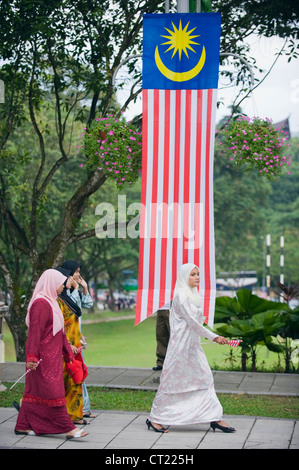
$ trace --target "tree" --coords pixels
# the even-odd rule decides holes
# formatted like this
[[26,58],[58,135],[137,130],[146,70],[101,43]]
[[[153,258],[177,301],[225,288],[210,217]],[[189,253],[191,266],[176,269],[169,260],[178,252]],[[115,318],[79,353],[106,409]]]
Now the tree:
[[[26,335],[24,320],[27,306],[35,283],[43,270],[60,264],[69,245],[95,235],[95,230],[79,231],[80,223],[90,196],[100,189],[106,180],[105,174],[97,169],[88,173],[80,173],[79,162],[75,158],[72,132],[77,122],[90,123],[98,113],[103,116],[114,107],[112,81],[113,73],[124,58],[139,51],[141,44],[142,15],[147,12],[156,11],[161,1],[138,1],[99,2],[94,0],[67,2],[63,0],[52,0],[48,2],[21,0],[0,3],[0,25],[3,32],[0,39],[0,54],[4,62],[1,72],[1,79],[6,83],[6,95],[5,104],[1,106],[0,148],[1,164],[0,191],[2,243],[0,249],[0,264],[5,290],[10,295],[10,306],[7,321],[14,338],[18,360],[24,360]],[[72,170],[72,189],[56,214],[51,212],[52,223],[49,229],[51,236],[47,238],[41,234],[47,226],[52,194],[56,189],[55,184],[65,176],[65,172]],[[26,145],[21,149],[16,145],[9,145],[16,137],[21,126],[27,127],[30,123],[30,146]],[[52,152],[53,144],[60,153]],[[55,118],[49,122],[50,116]]]

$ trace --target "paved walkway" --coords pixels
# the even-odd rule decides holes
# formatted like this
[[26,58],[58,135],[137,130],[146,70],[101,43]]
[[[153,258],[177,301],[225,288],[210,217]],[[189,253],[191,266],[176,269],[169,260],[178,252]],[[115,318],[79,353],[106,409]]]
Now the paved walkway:
[[[198,454],[194,449],[299,449],[299,420],[279,419],[255,416],[224,416],[225,420],[238,431],[233,434],[226,434],[219,431],[213,433],[208,424],[188,426],[170,426],[170,432],[165,435],[148,430],[145,424],[147,413],[94,410],[97,416],[84,428],[89,434],[84,439],[67,441],[64,435],[50,436],[16,436],[13,431],[17,415],[15,408],[0,408],[0,448],[17,449],[79,449],[106,449],[105,458],[123,459],[136,458],[140,461],[114,461],[104,463],[130,463],[135,468],[146,462],[153,464],[167,463],[165,450],[170,455],[172,451],[179,449],[183,459],[188,457],[197,463]],[[281,395],[290,396],[299,396],[299,375],[284,374],[228,372],[213,371],[216,391],[217,393]],[[122,388],[154,390],[158,389],[160,373],[147,368],[138,369],[134,368],[106,367],[88,366],[89,374],[86,383],[90,385]],[[1,369],[1,381],[15,382],[24,372],[24,363],[4,363]],[[136,449],[131,457],[121,457],[131,455],[117,450]],[[147,453],[136,453],[137,449],[148,449]]]

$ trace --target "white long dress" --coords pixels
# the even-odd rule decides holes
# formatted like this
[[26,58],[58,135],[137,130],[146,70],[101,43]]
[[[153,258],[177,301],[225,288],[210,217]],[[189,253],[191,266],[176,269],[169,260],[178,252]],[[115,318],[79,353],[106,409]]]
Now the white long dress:
[[218,336],[203,326],[204,318],[201,311],[187,298],[182,305],[177,295],[173,300],[170,318],[170,338],[160,380],[160,385],[154,400],[149,418],[152,422],[167,425],[182,425],[204,423],[222,420],[223,410],[215,392],[213,376],[206,357],[201,345],[201,336],[211,340]]

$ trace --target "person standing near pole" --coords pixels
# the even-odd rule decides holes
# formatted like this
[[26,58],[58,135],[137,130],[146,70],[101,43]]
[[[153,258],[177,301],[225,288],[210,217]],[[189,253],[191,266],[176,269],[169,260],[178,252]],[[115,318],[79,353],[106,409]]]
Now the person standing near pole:
[[156,351],[156,357],[157,359],[156,366],[153,367],[153,370],[158,371],[162,370],[166,354],[168,344],[170,335],[169,314],[169,306],[165,306],[157,311],[156,324],[156,340],[157,344]]

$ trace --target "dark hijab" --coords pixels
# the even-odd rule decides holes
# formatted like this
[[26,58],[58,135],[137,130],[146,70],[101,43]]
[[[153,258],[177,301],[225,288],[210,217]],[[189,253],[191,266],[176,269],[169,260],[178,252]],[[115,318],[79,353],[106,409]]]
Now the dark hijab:
[[[73,275],[79,267],[80,269],[81,267],[81,266],[77,261],[71,260],[67,260],[62,264],[62,268],[65,269],[67,269],[70,273],[70,275]],[[73,292],[74,288],[73,285],[70,290],[70,292]],[[78,291],[80,298],[82,298],[82,294]]]
[[[66,285],[67,279],[64,283],[64,288],[60,295],[58,296],[67,306],[77,317],[80,317],[82,314],[80,307],[75,303],[67,293]],[[71,275],[70,271],[62,267],[60,268],[54,268],[69,278]]]
[[70,275],[73,275],[79,267],[80,269],[81,267],[81,265],[77,262],[73,260],[67,260],[62,264],[61,268],[68,270],[70,273]]

